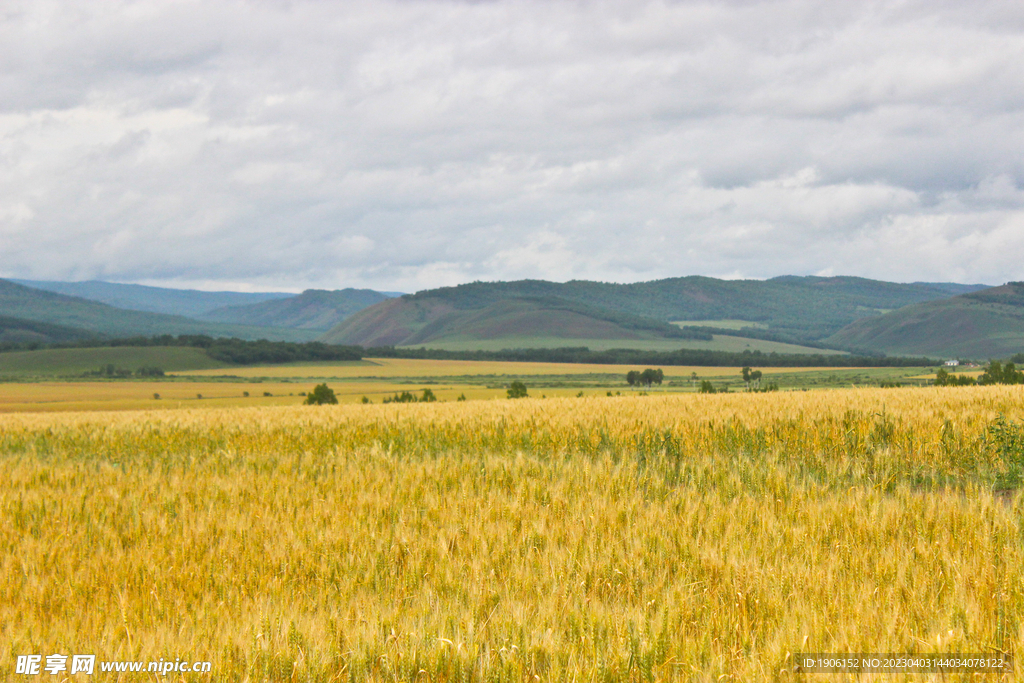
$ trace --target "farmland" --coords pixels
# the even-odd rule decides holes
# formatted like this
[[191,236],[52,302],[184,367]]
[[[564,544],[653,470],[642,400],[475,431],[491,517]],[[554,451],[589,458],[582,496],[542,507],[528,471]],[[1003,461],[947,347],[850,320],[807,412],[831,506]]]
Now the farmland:
[[7,551],[0,569],[1,659],[31,652],[94,652],[107,659],[185,658],[212,661],[212,675],[183,680],[263,681],[668,680],[787,680],[794,652],[1021,652],[1024,644],[1024,499],[1018,491],[1024,471],[1024,397],[1019,386],[697,395],[604,396],[398,405],[284,406],[45,414],[0,415],[0,537]]
[[[431,390],[440,401],[451,401],[463,396],[468,400],[504,398],[510,381],[523,381],[533,397],[569,397],[637,393],[641,389],[628,387],[624,377],[630,366],[565,363],[388,359],[251,366],[229,366],[188,347],[122,347],[114,348],[49,350],[0,354],[0,378],[6,371],[8,382],[0,382],[0,412],[159,409],[207,407],[297,405],[316,383],[328,382],[341,403],[380,402],[398,392]],[[882,382],[916,384],[929,383],[933,369],[927,368],[764,368],[764,378],[785,390],[878,385]],[[702,379],[712,381],[719,389],[743,390],[739,367],[666,366],[664,384],[646,390],[655,393],[694,393]],[[108,364],[126,368],[159,364],[168,371],[165,377],[129,378],[82,376]]]

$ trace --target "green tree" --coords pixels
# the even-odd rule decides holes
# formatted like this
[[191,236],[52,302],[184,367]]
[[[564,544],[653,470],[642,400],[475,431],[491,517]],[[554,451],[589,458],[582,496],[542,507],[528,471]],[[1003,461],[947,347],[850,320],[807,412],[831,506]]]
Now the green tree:
[[639,376],[639,382],[648,388],[653,384],[657,384],[659,385],[663,382],[664,374],[661,369],[656,369],[646,368]]
[[753,391],[752,385],[756,385],[760,389],[761,379],[763,375],[761,370],[752,370],[749,366],[744,366],[741,370],[741,374],[746,387],[747,391]]
[[626,378],[627,384],[632,387],[638,385],[640,382],[640,371],[632,370],[626,373]]
[[713,384],[708,380],[702,380],[698,389],[698,393],[711,394],[717,393],[717,392]]
[[324,383],[316,386],[306,397],[304,404],[309,405],[338,404],[338,401],[335,392]]
[[528,397],[527,389],[524,383],[518,380],[514,380],[507,391],[507,397],[510,399],[514,399]]
[[1019,384],[1024,383],[1024,373],[1017,371],[1014,362],[1009,362],[1004,366],[998,361],[991,361],[989,366],[983,374],[978,378],[977,383],[981,385],[1000,384]]

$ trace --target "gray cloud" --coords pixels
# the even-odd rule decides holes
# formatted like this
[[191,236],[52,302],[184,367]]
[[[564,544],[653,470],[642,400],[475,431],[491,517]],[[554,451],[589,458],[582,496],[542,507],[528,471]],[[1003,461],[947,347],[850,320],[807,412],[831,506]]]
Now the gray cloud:
[[1024,278],[1018,255],[1024,250],[1024,8],[1013,2],[634,2],[455,2],[416,0],[349,2],[139,2],[22,2],[0,12],[0,276],[58,279],[94,278],[209,287],[282,288],[362,286],[410,290],[477,279],[582,278],[624,281],[690,274],[761,278],[786,273],[842,273],[896,280],[1001,281]]

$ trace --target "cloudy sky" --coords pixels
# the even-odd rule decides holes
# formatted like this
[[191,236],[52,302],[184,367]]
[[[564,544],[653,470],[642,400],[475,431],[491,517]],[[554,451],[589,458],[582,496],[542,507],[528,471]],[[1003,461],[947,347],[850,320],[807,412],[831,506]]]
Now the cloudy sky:
[[998,283],[1024,277],[1024,8],[1021,2],[660,1],[444,0],[54,2],[5,0],[0,13],[0,277],[67,280],[97,279],[210,289],[293,290],[352,286],[407,291],[476,280],[533,278],[632,281],[684,275],[761,278],[785,274],[851,274],[883,279]]

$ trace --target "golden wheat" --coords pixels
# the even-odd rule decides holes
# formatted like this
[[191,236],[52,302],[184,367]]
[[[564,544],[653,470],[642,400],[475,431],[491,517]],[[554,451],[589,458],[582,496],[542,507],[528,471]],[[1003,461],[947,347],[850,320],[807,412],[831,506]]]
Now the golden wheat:
[[793,652],[1024,652],[1024,502],[1017,492],[1024,464],[1024,393],[1014,387],[492,401],[454,403],[0,416],[0,536],[5,548],[0,574],[0,657],[10,664],[21,654],[93,652],[103,659],[187,659],[212,661],[212,673],[179,680],[268,681],[620,681],[789,679]]

